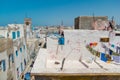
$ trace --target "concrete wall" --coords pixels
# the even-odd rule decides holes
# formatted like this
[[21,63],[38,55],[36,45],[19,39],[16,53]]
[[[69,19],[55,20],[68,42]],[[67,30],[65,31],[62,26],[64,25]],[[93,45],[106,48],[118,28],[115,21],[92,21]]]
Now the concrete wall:
[[93,19],[93,16],[82,16],[75,18],[74,23],[75,28],[73,29],[80,29],[93,30],[93,28],[92,23],[95,21],[93,20],[97,20],[108,21],[108,17],[106,16],[95,16]]
[[4,36],[6,39],[7,37],[8,30],[0,30],[0,35]]
[[[80,45],[83,44],[83,45],[88,44],[91,42],[100,42],[100,38],[103,37],[108,37],[109,33],[108,31],[104,31],[92,30],[64,30],[65,44],[66,45],[60,46],[59,45],[58,52],[61,51],[62,52],[61,50],[63,50],[63,54],[64,53],[67,53],[71,51],[71,49],[75,49],[76,48],[77,50],[77,47],[80,48]],[[47,43],[47,47],[48,51],[51,51],[56,53],[57,51],[58,44],[58,40],[56,38],[56,42],[55,39],[53,43],[53,40],[52,40],[48,38]],[[61,48],[63,47],[63,49]]]

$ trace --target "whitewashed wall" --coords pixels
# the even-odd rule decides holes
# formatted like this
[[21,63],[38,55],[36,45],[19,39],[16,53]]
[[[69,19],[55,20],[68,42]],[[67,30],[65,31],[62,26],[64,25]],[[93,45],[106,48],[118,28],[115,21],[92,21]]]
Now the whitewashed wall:
[[71,50],[73,54],[74,53],[72,56],[75,56],[75,54],[77,59],[77,54],[79,55],[78,58],[79,58],[81,54],[79,53],[85,53],[87,52],[82,50],[82,49],[86,50],[82,47],[85,47],[86,44],[92,42],[99,42],[101,37],[108,37],[109,32],[108,31],[104,31],[90,30],[64,30],[65,43],[66,44],[62,46],[58,46],[58,40],[56,39],[48,38],[47,41],[47,48],[49,52],[49,53],[54,54],[62,54],[66,57],[70,52],[71,54]]
[[3,60],[5,60],[6,70],[4,71],[1,70],[0,73],[0,80],[7,80],[7,77],[8,65],[7,66],[8,62],[7,51],[3,51],[5,52],[1,52],[0,55],[0,61]]

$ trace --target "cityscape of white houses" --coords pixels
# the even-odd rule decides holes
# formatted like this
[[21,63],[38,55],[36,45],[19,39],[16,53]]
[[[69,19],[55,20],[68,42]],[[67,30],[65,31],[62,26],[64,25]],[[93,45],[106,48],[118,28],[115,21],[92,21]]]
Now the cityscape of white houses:
[[[32,23],[30,18],[25,18],[24,23],[25,24],[8,24],[7,27],[0,27],[0,80],[20,80],[25,78],[26,76],[25,75],[27,72],[30,73],[32,78],[37,79],[41,79],[41,75],[46,75],[47,78],[47,74],[53,76],[53,74],[58,74],[56,75],[60,76],[59,73],[61,74],[68,73],[68,75],[72,73],[82,73],[83,69],[85,73],[91,73],[89,74],[95,73],[100,71],[100,73],[112,73],[113,71],[117,73],[120,73],[120,64],[119,66],[120,60],[120,31],[116,31],[111,29],[110,31],[102,30],[74,30],[73,28],[69,27],[65,27],[61,26],[57,27],[45,27],[43,28],[39,27],[35,30],[33,31],[31,25],[32,27]],[[103,68],[107,68],[105,69],[109,70],[104,72]],[[46,49],[42,49],[42,47],[46,47]],[[61,31],[58,30],[62,30],[62,34],[61,35]],[[90,64],[95,64],[93,65]]]
[[34,37],[30,37],[32,36],[31,25],[32,24],[27,23],[27,20],[25,24],[7,24],[9,25],[5,28],[0,29],[0,80],[20,80],[21,76],[25,74],[24,72],[26,67],[27,67],[27,65],[31,59],[32,58],[34,57],[30,57],[33,55],[33,52],[35,56],[35,50],[37,53],[38,45],[37,47],[38,43],[38,40],[33,38]]

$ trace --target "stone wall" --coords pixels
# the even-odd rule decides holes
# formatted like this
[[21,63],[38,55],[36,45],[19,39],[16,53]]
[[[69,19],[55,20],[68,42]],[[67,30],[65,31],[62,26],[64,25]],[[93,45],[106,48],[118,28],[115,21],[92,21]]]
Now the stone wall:
[[108,17],[106,16],[98,16],[94,17],[90,16],[81,16],[76,18],[75,17],[75,22],[74,26],[75,24],[75,29],[82,29],[93,30],[92,22],[93,23],[95,21],[108,21]]

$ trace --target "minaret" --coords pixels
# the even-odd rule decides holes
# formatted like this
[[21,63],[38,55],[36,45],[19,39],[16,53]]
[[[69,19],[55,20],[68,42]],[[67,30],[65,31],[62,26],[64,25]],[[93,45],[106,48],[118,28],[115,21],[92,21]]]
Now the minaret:
[[25,18],[24,20],[24,24],[28,26],[31,26],[32,23],[31,18]]
[[26,38],[31,38],[32,36],[32,28],[31,27],[32,23],[31,18],[25,18],[24,21],[26,33]]
[[114,17],[113,15],[111,19],[112,19],[111,22],[114,30],[115,28],[115,24]]
[[63,20],[61,20],[61,25],[59,26],[63,27]]
[[93,14],[93,22],[97,21],[95,19],[94,12]]
[[111,21],[113,24],[114,20],[114,16],[112,16],[111,20],[112,19]]
[[93,12],[93,17],[92,26],[94,30],[97,29],[95,23],[96,22],[95,17]]

